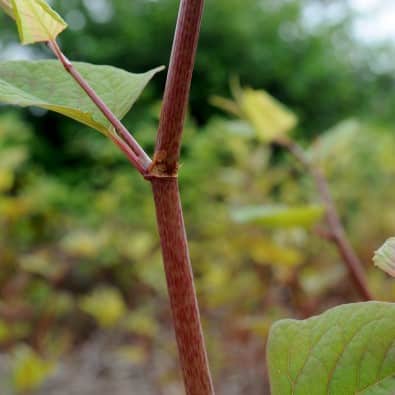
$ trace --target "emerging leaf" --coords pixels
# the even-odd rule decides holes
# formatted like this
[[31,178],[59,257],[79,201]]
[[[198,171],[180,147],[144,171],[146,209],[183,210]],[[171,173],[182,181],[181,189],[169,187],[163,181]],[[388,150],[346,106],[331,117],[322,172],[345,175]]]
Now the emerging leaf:
[[279,206],[250,206],[239,209],[233,212],[233,217],[236,222],[243,223],[252,223],[266,226],[267,227],[303,227],[308,228],[315,224],[324,214],[324,207],[317,205],[310,206],[293,207]]
[[[53,41],[62,31],[66,29],[67,25],[65,21],[43,0],[10,0],[13,8],[11,16],[15,18],[17,23],[20,39],[23,44],[29,44],[39,42]],[[9,0],[3,4],[9,3],[7,8],[3,7],[10,14]]]
[[368,302],[340,306],[330,310],[323,314],[303,321],[291,320],[283,320],[276,323],[271,329],[268,346],[268,361],[272,395],[304,395],[308,394],[321,395],[386,395],[395,393],[395,304],[374,302]]
[[[0,62],[0,102],[21,106],[36,106],[63,114],[108,135],[111,128],[109,122],[81,88],[64,70],[61,64],[54,60],[46,60],[34,62],[21,61],[11,62]],[[150,80],[161,68],[155,69],[143,74],[134,74],[109,66],[99,66],[76,62],[74,65],[82,75],[120,120],[130,109]]]
[[392,237],[385,242],[383,246],[376,251],[373,259],[376,266],[377,266],[384,271],[395,278],[395,237]]

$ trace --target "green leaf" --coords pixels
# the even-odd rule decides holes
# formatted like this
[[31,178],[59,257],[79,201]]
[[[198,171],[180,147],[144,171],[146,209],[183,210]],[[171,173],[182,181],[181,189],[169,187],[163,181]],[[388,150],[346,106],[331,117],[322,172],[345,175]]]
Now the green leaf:
[[330,310],[323,314],[303,321],[291,320],[283,320],[276,323],[271,329],[268,345],[268,361],[272,395],[304,395],[308,394],[321,395],[374,395],[395,393],[395,304],[376,302],[361,303],[344,305]]
[[23,44],[29,44],[39,42],[53,41],[67,26],[66,22],[43,0],[11,0],[12,8],[12,15],[10,12],[10,8],[9,1],[3,1],[5,11],[16,19],[19,33],[20,39]]
[[278,227],[302,227],[309,228],[321,218],[324,213],[324,207],[317,205],[310,206],[293,207],[279,206],[252,206],[246,207],[236,210],[232,213],[233,218],[236,222],[243,223],[250,223],[262,225],[273,228]]
[[11,0],[0,0],[0,6],[5,12],[7,14],[14,19],[15,19],[15,17],[14,10],[12,5]]
[[[0,102],[21,106],[36,106],[63,114],[95,129],[107,135],[111,127],[109,122],[82,89],[63,68],[61,64],[54,60],[46,60],[31,62],[24,61],[6,62],[0,62]],[[163,68],[158,68],[142,74],[134,74],[109,66],[99,66],[76,62],[74,65],[77,69],[120,120],[128,112],[152,77]]]
[[395,376],[391,376],[386,378],[363,391],[358,394],[360,395],[386,395],[393,394],[395,390]]

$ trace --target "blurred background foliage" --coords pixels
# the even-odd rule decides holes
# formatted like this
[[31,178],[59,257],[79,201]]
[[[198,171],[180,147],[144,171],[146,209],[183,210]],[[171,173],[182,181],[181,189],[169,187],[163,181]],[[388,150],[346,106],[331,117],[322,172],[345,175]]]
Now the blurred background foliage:
[[[271,144],[267,133],[290,132],[306,149],[312,160],[324,169],[348,233],[367,270],[370,286],[379,300],[394,300],[395,284],[371,266],[372,253],[393,231],[395,224],[395,204],[391,190],[395,180],[394,89],[394,70],[384,61],[394,53],[393,44],[363,44],[352,35],[353,10],[343,1],[208,0],[191,96],[191,105],[185,133],[180,180],[192,258],[211,360],[219,393],[261,394],[266,382],[264,374],[264,341],[272,321],[284,317],[307,317],[333,305],[358,300],[342,263],[333,247],[318,237],[314,229],[323,212],[311,178],[294,159]],[[103,353],[148,369],[147,380],[157,383],[155,393],[176,394],[179,381],[176,353],[150,190],[107,139],[69,120],[34,109],[21,111],[4,107],[0,109],[0,346],[9,360],[0,380],[0,386],[10,393],[29,393],[62,369],[59,360],[77,351],[98,332],[117,340]],[[178,1],[72,0],[51,2],[70,24],[70,30],[61,36],[61,44],[71,59],[114,65],[137,73],[168,62]],[[135,109],[125,121],[148,151],[152,153],[165,73],[153,80]],[[45,47],[20,49],[13,24],[1,15],[1,58],[50,56]],[[235,111],[232,117],[217,107],[232,106],[229,84],[238,76],[243,86],[266,90],[257,103],[254,89],[244,89],[246,118]],[[306,7],[312,4],[339,4],[341,17],[326,20],[313,28],[306,22]],[[237,374],[243,376],[238,390],[232,392],[224,385]],[[273,119],[278,110],[283,117]],[[285,104],[289,111],[269,95]]]

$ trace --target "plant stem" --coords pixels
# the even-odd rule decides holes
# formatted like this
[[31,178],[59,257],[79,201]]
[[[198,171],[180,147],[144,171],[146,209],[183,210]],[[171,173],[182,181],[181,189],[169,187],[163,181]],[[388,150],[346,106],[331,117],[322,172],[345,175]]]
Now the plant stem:
[[189,395],[212,395],[214,392],[208,364],[195,289],[184,223],[177,178],[153,178],[152,183],[163,256],[175,331],[186,392]]
[[187,109],[188,100],[197,47],[204,4],[204,0],[181,0],[178,18],[164,96],[155,152],[154,163],[152,167],[155,173],[166,175],[172,175],[177,174],[177,171],[185,116]]
[[325,207],[327,224],[330,230],[329,237],[324,237],[328,240],[332,241],[336,246],[348,270],[350,277],[361,297],[365,300],[372,300],[373,296],[370,291],[367,282],[363,266],[347,238],[344,228],[332,197],[330,191],[328,183],[322,171],[313,164],[306,155],[304,151],[298,144],[291,140],[287,139],[277,140],[276,143],[286,149],[306,168],[313,178],[323,203]]
[[142,148],[122,123],[109,108],[88,83],[75,68],[72,63],[62,52],[56,41],[48,41],[48,46],[62,64],[66,70],[86,93],[97,107],[103,114],[128,145],[122,145],[122,140],[111,135],[110,136],[113,141],[122,149],[132,163],[142,175],[145,175],[152,161]]
[[180,150],[185,117],[199,36],[204,0],[181,0],[166,86],[153,163],[145,152],[127,130],[64,55],[55,41],[50,41],[48,45],[67,71],[87,94],[115,128],[119,135],[110,133],[109,137],[126,155],[130,161],[145,178],[151,182],[153,191],[164,263],[180,361],[187,395],[214,395],[214,390],[207,357],[190,259],[177,178]]
[[146,175],[147,169],[143,167],[139,160],[139,159],[135,153],[130,147],[119,135],[110,133],[109,136],[110,138],[118,147],[125,155],[134,167],[144,176]]
[[150,180],[152,184],[168,288],[182,372],[187,395],[214,395],[214,390],[207,357],[190,259],[177,178],[181,141],[197,47],[204,4],[204,0],[181,0],[162,109],[154,158],[149,174],[146,178]]

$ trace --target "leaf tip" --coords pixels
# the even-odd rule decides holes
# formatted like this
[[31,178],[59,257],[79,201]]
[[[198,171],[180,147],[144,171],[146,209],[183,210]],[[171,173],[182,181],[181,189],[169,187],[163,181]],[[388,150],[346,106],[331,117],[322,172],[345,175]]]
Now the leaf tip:
[[375,253],[373,259],[375,265],[385,272],[395,278],[395,237],[390,237]]

